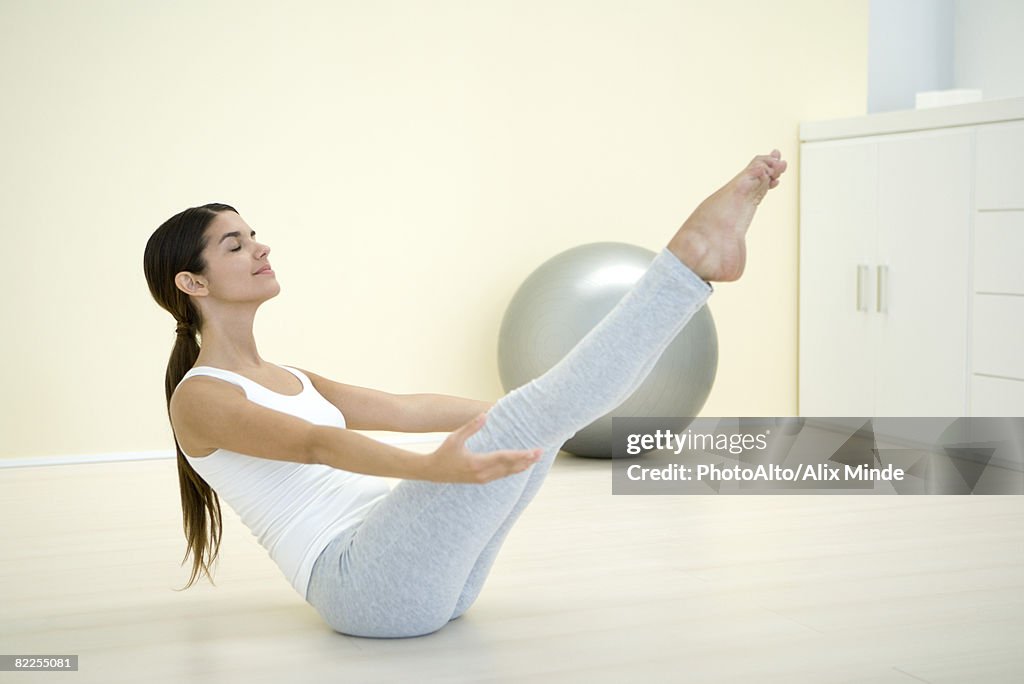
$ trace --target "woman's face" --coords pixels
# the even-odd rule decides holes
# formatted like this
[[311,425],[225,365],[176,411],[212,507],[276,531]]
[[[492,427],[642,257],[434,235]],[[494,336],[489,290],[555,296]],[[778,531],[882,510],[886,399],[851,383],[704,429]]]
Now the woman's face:
[[[273,271],[268,269],[270,247],[255,240],[255,233],[238,214],[231,211],[220,212],[206,229],[207,245],[203,253],[207,268],[203,274],[192,274],[180,273],[176,282],[190,294],[202,295],[218,302],[261,302],[276,296],[280,291],[280,286]],[[206,306],[212,306],[215,301],[206,301]]]

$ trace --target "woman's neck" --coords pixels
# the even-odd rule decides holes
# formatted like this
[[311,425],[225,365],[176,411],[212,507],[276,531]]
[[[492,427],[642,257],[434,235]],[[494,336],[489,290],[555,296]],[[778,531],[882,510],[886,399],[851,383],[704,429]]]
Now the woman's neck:
[[207,365],[231,370],[252,369],[259,369],[268,364],[260,357],[253,333],[253,316],[240,316],[235,318],[217,317],[204,322],[201,331],[201,343],[196,365]]

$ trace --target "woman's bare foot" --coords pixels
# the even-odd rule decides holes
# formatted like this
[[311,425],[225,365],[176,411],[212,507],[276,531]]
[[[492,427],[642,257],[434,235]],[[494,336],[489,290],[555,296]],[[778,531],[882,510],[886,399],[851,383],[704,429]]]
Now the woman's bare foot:
[[702,202],[686,221],[669,243],[667,248],[701,278],[707,281],[735,281],[741,276],[745,265],[745,235],[759,203],[769,189],[776,187],[787,165],[778,150],[773,150],[771,154],[755,157],[747,167],[728,183]]

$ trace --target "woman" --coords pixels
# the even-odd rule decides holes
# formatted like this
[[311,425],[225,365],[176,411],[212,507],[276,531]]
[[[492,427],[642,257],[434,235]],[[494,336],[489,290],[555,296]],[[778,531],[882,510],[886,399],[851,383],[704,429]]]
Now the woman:
[[[143,264],[152,297],[177,320],[177,339],[164,377],[169,416],[176,440],[184,529],[193,564],[189,587],[217,556],[222,528],[219,495],[232,506],[299,592],[336,631],[356,637],[407,637],[431,633],[462,614],[476,599],[507,533],[539,489],[561,445],[583,427],[620,404],[640,385],[665,348],[712,293],[710,281],[736,281],[745,266],[745,234],[762,196],[777,184],[787,165],[778,151],[756,158],[731,181],[700,204],[622,301],[554,368],[492,404],[442,395],[397,395],[339,383],[301,369],[269,363],[260,357],[252,332],[257,308],[281,291],[268,259],[270,250],[232,207],[218,203],[187,209],[159,226],[147,243]],[[452,431],[432,454],[411,453],[351,431],[364,429],[419,432]],[[382,477],[404,478],[392,491]]]

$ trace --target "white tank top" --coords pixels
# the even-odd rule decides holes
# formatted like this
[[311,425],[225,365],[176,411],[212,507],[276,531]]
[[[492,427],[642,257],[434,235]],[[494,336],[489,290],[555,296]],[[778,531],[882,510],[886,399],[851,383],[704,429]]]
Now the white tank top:
[[[295,589],[305,598],[313,566],[323,549],[341,533],[360,522],[374,505],[391,491],[385,478],[346,471],[321,464],[308,464],[255,457],[219,448],[206,457],[185,456],[190,465],[236,513],[277,564]],[[240,386],[249,400],[271,409],[299,417],[315,424],[346,428],[345,416],[316,390],[307,376],[294,368],[282,366],[302,381],[302,391],[295,396],[278,393],[234,372],[207,366],[197,366],[188,371],[181,380],[198,375],[212,376]]]

